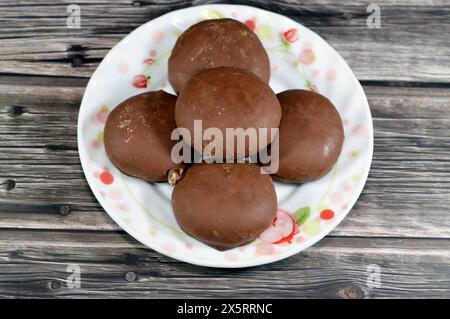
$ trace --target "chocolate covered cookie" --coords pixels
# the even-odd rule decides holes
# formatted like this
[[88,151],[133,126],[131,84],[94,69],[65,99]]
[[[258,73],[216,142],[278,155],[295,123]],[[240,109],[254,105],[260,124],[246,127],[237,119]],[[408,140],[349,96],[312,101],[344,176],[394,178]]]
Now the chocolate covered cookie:
[[[215,149],[208,154],[218,158],[227,158],[231,157],[238,158],[254,154],[265,147],[270,143],[275,135],[270,135],[279,127],[281,116],[281,110],[279,102],[275,94],[267,84],[254,74],[245,70],[229,67],[213,68],[200,73],[191,78],[181,91],[177,100],[175,114],[175,119],[178,127],[187,129],[190,133],[190,138],[185,138],[188,143],[201,152],[206,153],[205,146],[209,143],[213,142],[221,145],[222,150]],[[203,133],[210,129],[216,128],[222,133],[222,144],[218,139],[210,138],[204,138]],[[201,134],[195,134],[195,120],[201,120],[201,128],[197,125],[197,130],[202,129]],[[227,138],[227,129],[233,129],[236,134]],[[239,140],[245,141],[245,148],[238,149]],[[230,152],[226,154],[227,144]],[[231,141],[234,145],[234,150],[230,145]],[[195,141],[194,137],[199,137]]]
[[176,97],[163,91],[157,91],[140,94],[132,97],[119,104],[109,115],[105,124],[104,137],[105,149],[111,161],[119,170],[128,175],[141,178],[151,182],[167,181],[167,173],[174,168],[184,168],[186,164],[175,164],[171,158],[171,150],[176,141],[171,141],[171,133],[176,128],[174,116]]
[[244,245],[252,241],[263,231],[269,227],[275,216],[277,208],[277,199],[271,176],[260,174],[260,168],[254,164],[196,164],[189,169],[175,187],[172,196],[172,203],[175,216],[182,229],[195,238],[210,246],[220,250],[225,250]]
[[277,94],[282,110],[282,119],[280,124],[279,139],[279,170],[273,175],[279,179],[286,182],[302,183],[318,179],[327,173],[337,161],[341,151],[344,139],[344,132],[342,122],[338,112],[330,101],[325,97],[317,93],[307,90],[288,90]]
[[270,77],[270,64],[268,56],[264,48],[255,33],[244,24],[236,20],[230,19],[216,19],[214,20],[206,20],[193,25],[180,35],[175,44],[168,62],[169,80],[176,92],[180,92],[183,87],[191,77],[200,72],[205,70],[222,66],[230,66],[245,69],[260,77],[263,81],[268,82]]

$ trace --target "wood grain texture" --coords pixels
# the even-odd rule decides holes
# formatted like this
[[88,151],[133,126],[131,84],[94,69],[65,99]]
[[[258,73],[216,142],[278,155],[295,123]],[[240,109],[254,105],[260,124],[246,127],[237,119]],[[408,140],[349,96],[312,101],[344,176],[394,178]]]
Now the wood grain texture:
[[[333,46],[348,62],[360,80],[450,82],[450,44],[447,37],[450,32],[450,4],[445,1],[381,1],[381,29],[369,29],[365,23],[369,14],[366,10],[371,1],[344,2],[337,0],[316,1],[292,0],[276,1],[254,0],[252,1],[230,1],[230,3],[239,3],[251,5],[286,15],[303,24],[319,34]],[[108,50],[127,34],[140,25],[156,17],[173,10],[216,1],[116,1],[112,2],[100,1],[77,1],[81,8],[81,29],[67,29],[66,24],[66,7],[71,1],[50,2],[24,1],[19,4],[12,1],[3,1],[0,5],[0,38],[2,42],[0,49],[0,72],[19,74],[40,74],[66,76],[89,77]]]
[[[450,90],[444,89],[381,87],[366,86],[366,91],[374,118],[375,146],[374,157],[369,179],[362,195],[352,212],[335,231],[334,235],[349,236],[378,236],[450,238],[450,216],[447,212],[450,205],[450,173],[448,169],[450,156]],[[0,84],[0,135],[8,137],[0,140],[0,163],[2,170],[0,181],[11,180],[15,183],[14,189],[1,192],[0,207],[6,214],[0,214],[0,227],[24,227],[50,229],[86,229],[113,230],[118,228],[104,213],[87,186],[79,161],[76,143],[76,126],[78,107],[83,91],[81,87],[56,86],[45,84],[46,79],[36,78],[34,83],[30,78],[27,85]],[[48,203],[61,207],[68,205],[71,212],[65,216],[58,214],[58,208],[54,207],[48,212]],[[22,206],[15,206],[19,200]],[[12,77],[9,82],[16,81]]]
[[[328,237],[300,254],[273,264],[238,270],[209,269],[181,263],[144,247],[122,231],[107,215],[94,198],[84,177],[77,153],[76,130],[79,105],[88,79],[103,57],[114,44],[139,25],[166,12],[207,1],[77,1],[82,11],[82,29],[74,30],[65,28],[67,1],[0,1],[0,191],[0,297],[219,297],[327,297],[331,298],[450,297],[450,65],[450,2],[443,0],[391,0],[382,2],[382,29],[367,29],[365,22],[367,17],[366,6],[373,1],[303,0],[264,1],[258,0],[240,2],[287,15],[319,33],[345,58],[363,84],[372,111],[375,137],[374,157],[368,181],[361,196],[349,215]],[[82,289],[68,290],[66,267],[73,262],[82,268]],[[381,288],[367,288],[367,266],[377,264],[381,270]]]
[[[55,232],[0,231],[0,297],[26,296],[31,297],[130,297],[141,298],[174,297],[184,298],[188,296],[226,298],[282,298],[286,297],[305,298],[335,298],[438,297],[448,294],[449,280],[447,274],[450,270],[450,249],[448,242],[440,240],[418,240],[347,238],[329,237],[302,253],[271,265],[235,270],[229,269],[225,270],[200,267],[179,262],[145,248],[126,238],[121,233]],[[68,264],[77,264],[81,269],[81,289],[67,289]],[[369,265],[377,265],[381,271],[381,286],[377,288],[368,288],[367,281]]]

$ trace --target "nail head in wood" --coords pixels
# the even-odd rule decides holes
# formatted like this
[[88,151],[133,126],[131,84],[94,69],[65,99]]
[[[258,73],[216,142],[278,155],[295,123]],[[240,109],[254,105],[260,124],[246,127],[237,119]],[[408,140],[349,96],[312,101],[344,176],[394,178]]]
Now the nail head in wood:
[[136,275],[134,272],[127,272],[125,276],[125,280],[129,282],[135,281],[137,276]]
[[68,205],[61,205],[60,208],[60,215],[65,216],[67,216],[70,212],[70,206]]

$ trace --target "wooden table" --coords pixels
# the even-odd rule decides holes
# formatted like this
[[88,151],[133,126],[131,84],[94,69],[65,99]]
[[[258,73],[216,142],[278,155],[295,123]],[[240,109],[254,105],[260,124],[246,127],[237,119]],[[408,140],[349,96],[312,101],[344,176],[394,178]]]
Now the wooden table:
[[[0,297],[322,297],[363,298],[390,297],[450,297],[450,2],[445,0],[401,0],[379,1],[381,12],[381,29],[369,29],[366,24],[368,1],[311,0],[249,1],[245,3],[289,16],[320,34],[345,58],[361,82],[368,97],[373,117],[375,145],[372,169],[363,193],[347,218],[327,237],[309,249],[290,258],[270,265],[238,270],[209,269],[178,262],[144,247],[120,229],[105,213],[92,194],[81,170],[76,141],[77,114],[84,89],[90,76],[109,49],[133,29],[153,18],[173,10],[207,1],[77,1],[81,8],[81,29],[68,29],[66,8],[71,1],[5,0],[0,4]],[[82,271],[81,289],[69,289],[66,284],[68,264],[78,264]],[[373,266],[381,271],[379,287],[367,283]]]

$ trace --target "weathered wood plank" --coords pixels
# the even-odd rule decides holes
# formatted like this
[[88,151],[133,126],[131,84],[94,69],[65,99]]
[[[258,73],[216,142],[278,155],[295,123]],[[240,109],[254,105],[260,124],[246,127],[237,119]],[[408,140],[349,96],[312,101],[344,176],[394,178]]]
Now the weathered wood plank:
[[[199,297],[259,298],[308,297],[350,298],[401,297],[450,297],[450,281],[447,275],[450,270],[450,246],[448,240],[417,240],[348,238],[328,237],[306,251],[272,265],[236,270],[221,270],[194,266],[176,261],[151,250],[144,248],[126,235],[119,233],[9,231],[1,230],[0,235],[0,297],[139,297],[184,297],[188,295]],[[81,289],[67,289],[68,264],[78,264],[81,269]],[[368,265],[377,265],[381,271],[379,288],[368,288],[367,283]]]
[[[35,78],[23,77],[24,86],[20,85],[22,77],[0,77],[0,135],[5,138],[0,139],[0,192],[0,228],[85,229],[113,230],[118,228],[102,210],[91,193],[82,172],[76,147],[76,125],[78,108],[83,91],[74,79]],[[378,236],[450,238],[450,216],[447,211],[450,204],[450,173],[448,169],[450,158],[450,90],[443,88],[374,87],[369,85],[366,89],[374,118],[375,136],[375,152],[370,176],[363,194],[350,214],[333,234],[343,236]],[[60,215],[60,210],[65,210],[67,204],[70,211],[68,215]]]
[[[255,0],[239,2],[266,9],[286,15],[304,24],[320,34],[349,62],[359,79],[366,80],[381,80],[443,82],[450,83],[450,45],[447,37],[450,32],[450,7],[447,1],[392,1],[380,3],[382,29],[369,29],[365,22],[369,14],[365,10],[371,1],[342,2],[337,0],[311,1],[294,0],[275,2]],[[82,13],[82,29],[66,29],[66,7],[71,1],[54,3],[50,1],[43,2],[27,1],[19,4],[12,2],[2,2],[0,13],[2,46],[0,46],[0,72],[22,74],[44,74],[51,75],[89,77],[108,50],[124,36],[140,25],[164,13],[180,8],[205,3],[209,1],[171,1],[163,4],[152,1],[123,1],[111,3],[100,1],[80,1]]]
[[[123,37],[139,25],[166,12],[206,1],[102,1],[82,0],[82,30],[70,30],[65,27],[67,5],[74,1],[5,0],[0,2],[0,192],[0,297],[187,297],[326,297],[368,298],[385,297],[450,297],[450,216],[447,211],[450,204],[450,44],[447,37],[450,32],[450,4],[444,0],[391,0],[380,4],[382,11],[382,29],[368,29],[365,24],[369,0],[358,0],[346,3],[336,0],[289,0],[270,2],[262,0],[243,1],[249,4],[287,15],[316,31],[340,52],[361,80],[368,84],[365,88],[374,118],[375,150],[371,173],[363,193],[351,213],[332,234],[302,253],[274,264],[242,270],[209,269],[178,262],[144,247],[118,228],[96,202],[84,178],[79,161],[76,142],[76,125],[78,109],[87,80],[108,50]],[[67,264],[78,264],[82,270],[82,288],[77,290],[67,289]],[[381,288],[368,288],[367,283],[368,265],[377,265],[381,271]],[[422,87],[384,87],[397,84]]]

